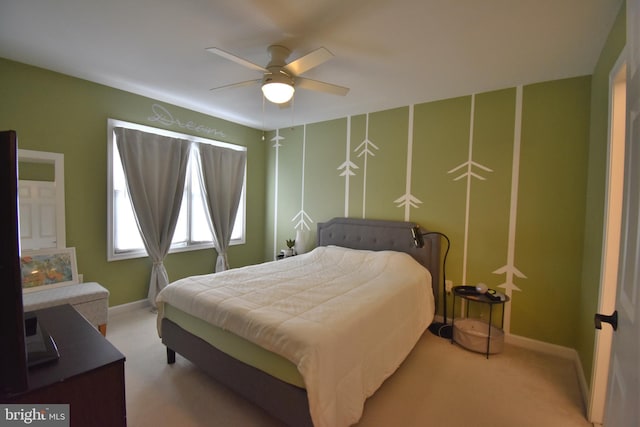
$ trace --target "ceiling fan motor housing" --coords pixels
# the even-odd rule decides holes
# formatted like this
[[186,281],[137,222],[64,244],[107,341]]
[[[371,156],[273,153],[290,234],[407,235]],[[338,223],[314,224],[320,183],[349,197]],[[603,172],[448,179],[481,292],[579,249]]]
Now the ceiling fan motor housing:
[[274,67],[270,66],[267,68],[269,71],[269,73],[265,73],[264,78],[263,76],[262,84],[275,83],[280,83],[287,84],[293,86],[294,84],[294,79],[285,71],[280,67]]

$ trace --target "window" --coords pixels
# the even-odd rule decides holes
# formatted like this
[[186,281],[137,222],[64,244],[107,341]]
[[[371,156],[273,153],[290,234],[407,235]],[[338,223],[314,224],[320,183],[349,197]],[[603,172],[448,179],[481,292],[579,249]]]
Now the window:
[[[188,165],[182,204],[170,251],[175,252],[201,249],[213,247],[213,239],[210,227],[202,188],[199,177],[198,144],[211,144],[238,150],[247,150],[244,147],[212,140],[121,121],[109,119],[108,124],[108,260],[110,261],[147,256],[136,222],[126,185],[124,172],[118,151],[113,130],[114,127],[123,127],[192,141],[193,144]],[[231,245],[244,243],[245,239],[246,174],[245,181],[231,239]]]

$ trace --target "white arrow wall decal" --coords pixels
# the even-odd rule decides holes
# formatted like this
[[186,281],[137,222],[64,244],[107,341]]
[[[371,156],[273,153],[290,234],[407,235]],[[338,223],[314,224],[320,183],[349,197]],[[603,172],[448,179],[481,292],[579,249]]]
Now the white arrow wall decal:
[[313,221],[309,215],[304,211],[305,179],[305,172],[306,150],[306,123],[303,127],[303,139],[302,162],[302,171],[301,194],[301,210],[292,218],[291,222],[297,221],[294,227],[294,229],[302,231],[311,229],[309,223],[313,223]]
[[414,112],[414,105],[409,105],[408,136],[407,158],[406,177],[406,182],[405,193],[393,202],[397,204],[397,207],[404,207],[404,221],[409,221],[410,217],[410,209],[420,207],[417,205],[423,203],[419,199],[411,194],[412,157],[413,145]]
[[350,151],[351,139],[351,115],[347,119],[346,151],[346,159],[337,169],[342,171],[339,175],[345,177],[345,189],[344,212],[344,216],[347,217],[349,216],[349,199],[350,177],[355,175],[354,169],[358,169],[358,167],[355,163],[351,162],[350,157],[351,149]]
[[358,157],[364,157],[364,166],[363,187],[362,214],[362,218],[366,218],[366,204],[367,182],[367,174],[368,156],[375,156],[375,152],[372,150],[376,151],[380,149],[369,139],[369,113],[366,114],[365,131],[365,137],[364,141],[359,144],[353,151],[358,152]]
[[[514,134],[514,143],[512,167],[510,211],[507,258],[507,264],[499,268],[492,273],[497,274],[505,274],[505,282],[499,285],[500,288],[504,288],[507,296],[512,297],[513,291],[522,291],[514,284],[514,278],[527,278],[515,265],[515,247],[516,229],[519,175],[520,154],[521,140],[522,116],[523,86],[518,86],[516,90],[516,104]],[[504,329],[506,333],[510,332],[511,310],[512,304],[505,304]]]
[[275,150],[275,174],[274,197],[274,223],[273,230],[274,228],[273,241],[273,255],[274,260],[278,252],[277,245],[277,233],[278,229],[277,225],[278,215],[278,187],[279,165],[279,148],[283,145],[279,142],[285,138],[279,135],[279,129],[276,129],[276,135],[270,140],[275,142],[272,146]]
[[467,284],[467,280],[468,242],[469,229],[470,207],[471,183],[471,179],[474,178],[481,180],[485,180],[486,178],[472,171],[473,166],[487,172],[493,172],[492,169],[473,161],[473,141],[474,129],[475,107],[475,94],[472,94],[471,100],[470,123],[468,158],[467,161],[448,171],[448,173],[453,173],[459,171],[464,168],[466,168],[465,172],[453,179],[457,181],[465,177],[467,182],[466,191],[465,226],[463,249],[463,259],[462,284]]

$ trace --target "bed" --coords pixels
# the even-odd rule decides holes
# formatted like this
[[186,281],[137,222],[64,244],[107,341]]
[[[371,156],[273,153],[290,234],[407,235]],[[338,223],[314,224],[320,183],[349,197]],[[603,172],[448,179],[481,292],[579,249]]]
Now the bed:
[[411,229],[417,225],[409,222],[336,218],[317,226],[318,247],[307,254],[214,274],[185,278],[171,284],[158,295],[158,331],[167,349],[167,363],[174,363],[176,351],[219,381],[291,426],[344,426],[356,423],[361,416],[365,400],[398,368],[432,320],[435,311],[434,292],[440,280],[440,249],[438,236],[428,236],[422,249],[414,245]]

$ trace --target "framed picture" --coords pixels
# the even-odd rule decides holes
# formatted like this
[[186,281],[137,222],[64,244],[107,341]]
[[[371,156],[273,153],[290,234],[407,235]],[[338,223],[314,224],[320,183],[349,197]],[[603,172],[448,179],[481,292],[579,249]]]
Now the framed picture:
[[74,284],[78,284],[78,278],[75,248],[52,248],[50,249],[24,251],[21,255],[21,271],[23,292],[29,292],[36,291]]

